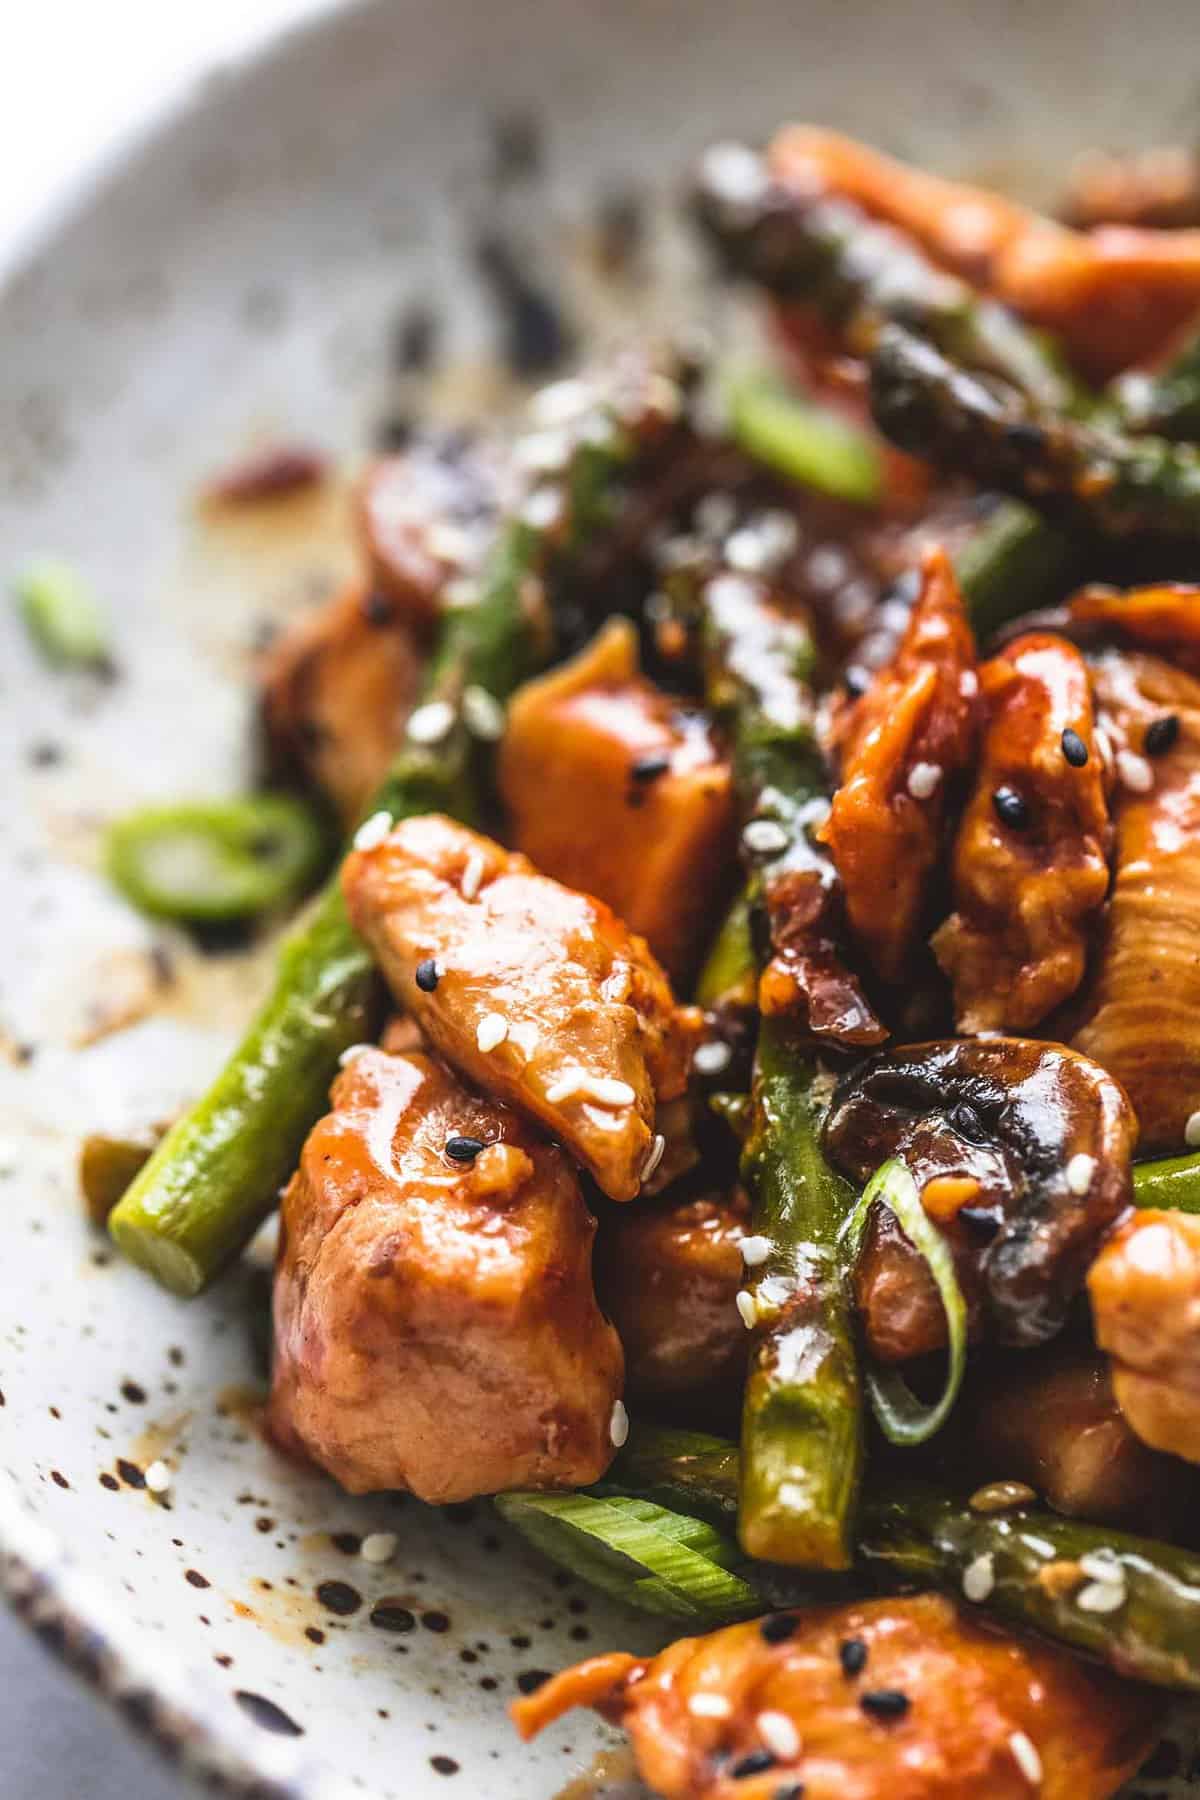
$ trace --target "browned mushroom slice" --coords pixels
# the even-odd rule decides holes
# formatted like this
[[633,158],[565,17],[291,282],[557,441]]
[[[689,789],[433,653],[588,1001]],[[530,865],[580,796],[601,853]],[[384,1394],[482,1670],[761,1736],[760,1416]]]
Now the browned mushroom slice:
[[1200,1106],[1200,682],[1156,657],[1115,653],[1100,660],[1095,671],[1097,698],[1114,744],[1119,781],[1114,800],[1117,835],[1116,875],[1092,976],[1081,997],[1082,1016],[1070,1041],[1113,1073],[1125,1086],[1140,1121],[1140,1153],[1182,1149],[1188,1120]]
[[1088,673],[1078,649],[1060,638],[1038,633],[1017,639],[979,669],[985,720],[979,774],[954,847],[952,870],[955,909],[931,940],[937,959],[953,983],[958,1030],[965,1032],[1030,1030],[1074,992],[1084,974],[1089,928],[1107,893],[1109,828],[1103,763],[1097,751]]
[[[889,1157],[902,1157],[922,1190],[923,1202],[951,1245],[974,1334],[1021,1347],[1043,1342],[1058,1331],[1105,1231],[1129,1202],[1131,1156],[1137,1124],[1122,1087],[1097,1064],[1060,1046],[1019,1039],[938,1041],[877,1053],[846,1079],[835,1093],[826,1124],[826,1148],[837,1166],[862,1183]],[[883,1360],[900,1361],[943,1346],[946,1337],[943,1309],[926,1264],[891,1217],[876,1210],[856,1275],[856,1292],[872,1351]]]
[[573,1706],[592,1706],[629,1732],[640,1776],[665,1800],[1014,1800],[1106,1800],[1137,1767],[1161,1729],[1162,1701],[1147,1690],[1085,1665],[1063,1651],[980,1625],[944,1597],[926,1594],[815,1608],[742,1623],[702,1637],[682,1639],[651,1660],[613,1652],[556,1676],[511,1709],[519,1731],[528,1738]]
[[849,922],[883,979],[895,983],[904,973],[929,902],[929,882],[940,855],[948,793],[973,751],[977,685],[974,642],[953,568],[943,549],[930,549],[924,558],[921,593],[896,653],[855,706],[846,726],[842,782],[833,796],[830,816],[817,835],[827,844],[842,881]]
[[1177,1212],[1146,1210],[1127,1220],[1105,1247],[1090,1271],[1088,1283],[1098,1342],[1112,1354],[1114,1394],[1130,1426],[1146,1444],[1200,1463],[1200,1219]]
[[612,1199],[630,1200],[664,1153],[656,1141],[656,1106],[684,1093],[699,1014],[676,1006],[667,978],[647,948],[603,903],[541,876],[526,859],[443,816],[429,815],[404,820],[381,842],[351,852],[342,878],[351,917],[377,955],[394,993],[440,1052],[483,1089],[532,1114],[565,1143]]
[[736,1296],[745,1279],[741,1243],[748,1230],[749,1209],[744,1194],[709,1193],[613,1211],[602,1220],[596,1254],[597,1292],[625,1347],[628,1389],[638,1400],[669,1405],[674,1418],[686,1413],[712,1430],[714,1417],[736,1404],[745,1370],[748,1337],[736,1307]]

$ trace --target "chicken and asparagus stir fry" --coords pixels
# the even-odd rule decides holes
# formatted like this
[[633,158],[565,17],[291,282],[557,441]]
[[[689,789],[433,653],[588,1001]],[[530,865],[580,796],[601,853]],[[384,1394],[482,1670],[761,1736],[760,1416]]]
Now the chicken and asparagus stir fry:
[[[1135,1772],[1159,1735],[1167,1692],[1200,1689],[1200,231],[1179,158],[1091,164],[1065,222],[894,162],[829,130],[793,127],[768,148],[717,144],[695,172],[691,210],[719,273],[749,289],[770,329],[762,369],[729,371],[710,348],[634,350],[539,393],[513,442],[421,439],[369,469],[358,495],[362,574],[266,654],[260,706],[272,763],[350,833],[340,865],[284,942],[273,987],[224,1070],[156,1145],[89,1144],[88,1191],[124,1253],[182,1296],[202,1291],[281,1201],[270,1434],[354,1493],[403,1489],[432,1504],[481,1495],[550,1559],[691,1634],[647,1661],[617,1649],[554,1678],[513,1708],[523,1736],[579,1704],[625,1726],[647,1785],[669,1800],[964,1800],[969,1794],[1103,1800]],[[139,905],[194,922],[267,911],[311,880],[321,850],[294,798],[275,793],[241,815],[158,812],[114,832],[112,872]]]

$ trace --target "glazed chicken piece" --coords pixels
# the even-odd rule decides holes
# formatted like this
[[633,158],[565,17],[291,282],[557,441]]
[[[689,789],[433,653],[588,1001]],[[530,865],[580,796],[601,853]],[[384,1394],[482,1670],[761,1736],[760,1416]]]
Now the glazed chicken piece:
[[1075,158],[1063,212],[1069,224],[1084,228],[1108,224],[1174,229],[1200,225],[1200,159],[1194,150],[1178,145],[1162,145],[1116,155],[1099,149]]
[[1139,1154],[1182,1149],[1188,1119],[1200,1106],[1200,682],[1156,657],[1132,654],[1101,658],[1095,669],[1097,699],[1115,748],[1120,781],[1115,793],[1116,870],[1102,937],[1071,1041],[1112,1073],[1127,1090],[1140,1122]]
[[358,579],[345,586],[333,599],[289,628],[266,652],[260,670],[262,723],[271,761],[278,768],[295,770],[330,799],[347,823],[360,815],[385,773],[419,693],[425,648],[410,626],[396,617],[389,605],[379,606],[373,589]]
[[681,1416],[681,1406],[696,1422],[708,1425],[736,1405],[746,1365],[747,1335],[736,1308],[736,1295],[745,1278],[740,1245],[749,1228],[749,1205],[740,1190],[728,1196],[719,1192],[624,1209],[602,1221],[596,1254],[596,1283],[602,1305],[616,1327],[625,1350],[628,1392],[650,1404],[667,1405],[673,1417]]
[[1067,613],[1071,622],[1102,630],[1106,637],[1139,648],[1169,652],[1171,662],[1197,672],[1200,661],[1200,588],[1185,583],[1163,583],[1127,591],[1096,585],[1082,589],[1068,600]]
[[934,259],[1035,322],[1057,333],[1084,371],[1099,380],[1160,351],[1200,308],[1200,230],[1163,231],[1116,223],[1078,232],[994,193],[904,165],[838,133],[814,126],[795,126],[781,132],[769,151],[773,175],[800,193],[838,195],[910,235]]
[[1065,1351],[1056,1345],[1052,1351],[1000,1358],[975,1387],[969,1407],[963,1407],[964,1449],[973,1479],[1025,1481],[1056,1511],[1089,1521],[1166,1534],[1183,1517],[1178,1465],[1150,1451],[1131,1431],[1117,1403],[1106,1358],[1082,1347]]
[[978,777],[954,847],[952,874],[955,910],[931,939],[935,955],[954,987],[957,1028],[963,1033],[1030,1030],[1076,990],[1084,974],[1090,926],[1110,883],[1106,854],[1110,838],[1104,767],[1097,750],[1088,672],[1078,651],[1061,638],[1033,633],[1015,640],[979,670],[985,728]]
[[684,1093],[699,1013],[676,1007],[667,978],[645,945],[602,903],[539,875],[526,859],[440,815],[405,819],[378,845],[350,853],[342,878],[352,920],[376,955],[399,1003],[416,1018],[435,1047],[480,1087],[529,1112],[568,1147],[612,1200],[633,1199],[649,1158],[657,1162],[655,1107]]
[[1200,1218],[1174,1211],[1145,1210],[1127,1219],[1093,1265],[1088,1281],[1097,1339],[1113,1358],[1113,1384],[1116,1400],[1133,1431],[1148,1445],[1200,1463]]
[[603,900],[639,935],[678,982],[690,976],[733,875],[735,848],[731,776],[704,719],[656,687],[639,673],[636,631],[626,619],[613,618],[578,657],[522,688],[511,703],[499,760],[499,786],[511,820],[512,844],[548,876]]
[[681,1640],[647,1663],[623,1652],[601,1656],[553,1678],[510,1710],[526,1739],[573,1706],[590,1705],[629,1732],[641,1777],[664,1800],[980,1800],[1105,1800],[1135,1771],[1156,1739],[1163,1711],[1160,1700],[1056,1649],[982,1627],[941,1596],[922,1596],[827,1607],[738,1624],[705,1637]]
[[403,453],[379,459],[365,472],[357,496],[357,517],[375,594],[390,603],[396,614],[417,627],[429,627],[436,619],[447,584],[478,568],[491,541],[500,495],[502,472],[487,446],[463,443],[458,437],[439,443],[436,439],[421,441]]
[[359,1052],[334,1084],[332,1111],[314,1127],[284,1198],[274,1304],[276,1350],[269,1421],[281,1445],[311,1457],[352,1493],[406,1488],[430,1503],[446,1503],[511,1487],[575,1487],[599,1478],[613,1454],[609,1421],[623,1382],[620,1341],[597,1307],[590,1274],[594,1224],[566,1158],[508,1109],[473,1095],[435,1058],[370,1050]]
[[940,857],[948,790],[968,763],[974,744],[977,689],[974,641],[953,569],[943,549],[930,549],[923,560],[921,593],[895,656],[856,703],[845,725],[842,780],[834,795],[830,817],[817,835],[828,845],[842,883],[849,922],[883,979],[894,984],[904,975],[929,901],[929,881]]

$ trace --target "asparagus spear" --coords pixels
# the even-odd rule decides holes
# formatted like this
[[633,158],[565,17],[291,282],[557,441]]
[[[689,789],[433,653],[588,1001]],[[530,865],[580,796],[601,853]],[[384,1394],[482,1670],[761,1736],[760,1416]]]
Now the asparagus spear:
[[[244,1245],[273,1206],[296,1161],[303,1139],[322,1109],[341,1053],[369,1031],[375,988],[373,964],[350,925],[336,874],[311,912],[283,945],[273,987],[247,1034],[206,1094],[176,1123],[110,1216],[110,1231],[121,1250],[179,1295],[198,1293]],[[542,661],[549,644],[539,597],[544,579],[595,535],[611,514],[618,484],[678,408],[678,390],[655,370],[635,384],[623,368],[611,394],[596,394],[556,442],[555,465],[502,528],[475,602],[446,612],[423,703],[410,719],[407,737],[368,814],[390,820],[435,809],[474,819],[481,794],[476,754],[481,720],[489,738],[508,694]]]
[[[862,1463],[861,1401],[849,1295],[836,1241],[855,1200],[852,1188],[826,1164],[819,1145],[820,1086],[815,1055],[799,1051],[782,1019],[767,1017],[761,1026],[754,1077],[752,1123],[741,1166],[753,1204],[753,1231],[770,1239],[771,1255],[748,1279],[745,1312],[755,1331],[743,1419],[744,1478],[739,1519],[740,1540],[749,1555],[831,1569],[846,1566]],[[771,895],[795,875],[820,878],[820,868],[807,834],[814,805],[825,793],[825,774],[813,730],[808,678],[813,654],[805,627],[771,608],[755,583],[719,577],[706,583],[701,599],[710,705],[730,720],[735,778],[751,869],[747,891],[752,937],[769,954]]]
[[1107,426],[1078,423],[1055,411],[1032,406],[1013,388],[987,384],[932,344],[897,325],[884,326],[870,352],[871,399],[876,422],[899,446],[989,487],[1015,495],[1049,514],[1114,539],[1141,533],[1181,539],[1200,537],[1200,450],[1153,437],[1131,437]]
[[697,218],[727,265],[781,300],[806,302],[855,349],[861,349],[886,320],[901,320],[958,360],[1003,376],[1040,405],[1075,411],[1089,404],[1046,338],[1028,329],[1001,305],[978,296],[967,284],[935,267],[911,242],[893,228],[874,221],[849,201],[804,195],[772,180],[764,157],[742,145],[717,145],[703,160],[695,196]]
[[[1180,1548],[1034,1508],[994,1513],[978,1510],[928,1484],[890,1481],[881,1492],[864,1496],[857,1550],[859,1567],[886,1580],[940,1587],[967,1597],[1015,1625],[1031,1629],[1105,1663],[1124,1675],[1166,1687],[1200,1691],[1200,1557]],[[608,1477],[608,1487],[706,1522],[717,1532],[730,1530],[738,1485],[738,1452],[732,1444],[700,1434],[662,1430],[637,1424]],[[789,1598],[779,1573],[750,1564],[738,1570],[744,1580],[775,1605]]]

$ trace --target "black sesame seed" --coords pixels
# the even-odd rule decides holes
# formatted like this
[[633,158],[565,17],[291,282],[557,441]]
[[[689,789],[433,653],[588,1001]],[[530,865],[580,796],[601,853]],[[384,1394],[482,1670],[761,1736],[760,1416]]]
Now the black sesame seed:
[[798,1624],[797,1616],[785,1612],[766,1616],[760,1623],[760,1634],[767,1643],[776,1643],[785,1641],[794,1635]]
[[431,994],[436,988],[440,978],[440,972],[434,958],[427,958],[418,963],[415,973],[416,984],[421,991]]
[[734,1764],[729,1772],[735,1780],[759,1774],[775,1765],[775,1757],[767,1750],[758,1750],[750,1753]]
[[1143,748],[1146,755],[1153,757],[1162,755],[1172,748],[1178,739],[1180,726],[1178,715],[1168,714],[1151,721],[1144,731]]
[[483,1140],[468,1135],[454,1135],[447,1140],[444,1147],[446,1155],[456,1162],[471,1164],[486,1146]]
[[798,1782],[796,1783],[785,1783],[774,1790],[772,1800],[802,1800],[805,1793],[804,1783]]
[[395,610],[388,596],[378,591],[372,590],[365,597],[362,604],[364,616],[369,624],[376,627],[389,625],[395,619]]
[[1001,1227],[1001,1220],[992,1212],[984,1208],[974,1207],[962,1207],[956,1215],[963,1223],[974,1238],[981,1242],[990,1242],[998,1233]]
[[1002,823],[1014,829],[1023,829],[1029,822],[1029,808],[1023,797],[1011,788],[1001,787],[994,792],[992,798],[994,811]]
[[901,1718],[908,1712],[910,1705],[909,1697],[898,1689],[879,1689],[864,1692],[860,1697],[860,1705],[863,1711],[873,1718],[884,1720],[892,1720]]
[[1003,430],[1003,437],[1008,446],[1019,452],[1029,452],[1036,453],[1044,449],[1047,439],[1044,429],[1034,422],[1018,420],[1005,426]]
[[1070,765],[1077,768],[1085,766],[1089,760],[1087,747],[1080,735],[1068,726],[1061,734],[1061,745],[1064,756]]
[[857,1638],[851,1638],[843,1641],[839,1647],[839,1656],[843,1672],[849,1679],[858,1676],[865,1668],[868,1658],[868,1648],[864,1640]]
[[640,783],[655,781],[670,770],[670,758],[665,752],[651,752],[635,758],[630,768],[630,775],[633,780]]

